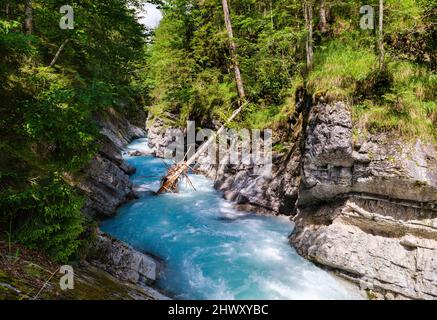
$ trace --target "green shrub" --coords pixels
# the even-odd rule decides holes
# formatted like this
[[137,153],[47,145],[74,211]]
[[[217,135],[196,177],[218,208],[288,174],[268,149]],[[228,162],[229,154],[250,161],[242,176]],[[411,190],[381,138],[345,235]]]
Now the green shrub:
[[14,231],[14,239],[30,248],[39,249],[45,252],[58,262],[66,262],[75,255],[81,244],[80,237],[84,231],[84,217],[80,211],[84,203],[83,198],[79,196],[59,178],[55,177],[50,177],[32,182],[28,188],[21,192],[6,192],[0,196],[0,209],[3,214],[2,219],[12,223]]

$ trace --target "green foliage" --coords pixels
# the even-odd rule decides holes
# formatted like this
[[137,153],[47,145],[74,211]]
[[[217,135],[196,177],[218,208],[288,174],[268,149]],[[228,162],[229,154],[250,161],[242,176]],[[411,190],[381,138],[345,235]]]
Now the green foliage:
[[[435,82],[431,69],[436,67],[435,33],[436,1],[415,0],[397,1],[393,0],[385,1],[384,28],[386,55],[386,68],[379,70],[376,32],[359,28],[361,2],[352,0],[341,1],[326,0],[328,30],[322,31],[320,27],[319,2],[314,3],[314,67],[305,78],[306,89],[313,95],[325,94],[332,100],[346,100],[354,105],[354,118],[359,127],[375,131],[396,131],[403,136],[432,138],[436,132]],[[183,0],[171,0],[164,7],[165,17],[157,31],[150,52],[150,64],[149,83],[152,88],[152,114],[166,118],[167,112],[179,115],[179,123],[171,123],[182,125],[186,119],[196,120],[200,126],[210,126],[212,119],[222,121],[229,115],[237,99],[234,78],[220,1],[212,0],[199,1]],[[233,127],[274,128],[286,122],[294,110],[294,95],[298,87],[303,85],[302,76],[305,64],[305,40],[307,35],[301,1],[266,1],[236,0],[230,2],[233,28],[243,80],[250,103]],[[378,14],[378,3],[374,1],[375,13]]]
[[388,64],[386,72],[391,76],[389,85],[377,96],[367,98],[357,104],[354,110],[354,117],[357,124],[363,128],[367,128],[372,131],[390,131],[395,130],[402,136],[415,139],[419,137],[426,141],[436,141],[437,115],[437,77],[433,74],[425,67],[410,62],[402,61],[393,61]]
[[[74,0],[67,3],[74,7],[75,21],[75,30],[63,30],[59,28],[59,21],[62,16],[58,9],[66,2],[58,0],[33,0],[33,35],[26,35],[23,30],[24,12],[24,2],[0,0],[0,133],[2,140],[0,144],[0,231],[9,231],[4,226],[13,220],[13,239],[35,248],[42,249],[60,261],[65,261],[77,252],[84,226],[84,222],[80,211],[83,201],[65,181],[86,166],[98,149],[99,131],[95,122],[95,118],[103,118],[109,108],[115,108],[123,117],[130,117],[145,105],[148,86],[145,80],[146,58],[144,50],[147,32],[137,21],[133,10],[129,6],[136,1],[126,0]],[[49,66],[62,44],[66,44],[54,65]],[[4,9],[7,2],[9,6],[8,14]]]
[[[30,36],[23,33],[24,2],[0,0],[0,9],[8,2],[10,12],[0,11],[0,136],[0,177],[1,221],[14,221],[14,230],[17,239],[32,246],[40,246],[62,261],[73,255],[78,246],[83,223],[79,211],[82,200],[60,179],[81,170],[98,149],[98,132],[93,119],[103,117],[109,108],[114,108],[125,117],[133,117],[146,103],[152,115],[164,118],[167,124],[182,126],[186,120],[196,120],[200,127],[213,127],[217,121],[223,123],[235,109],[238,99],[224,18],[220,0],[181,0],[151,1],[160,5],[165,16],[153,36],[138,23],[130,6],[140,2],[135,0],[73,0],[68,3],[75,9],[75,30],[62,30],[58,27],[63,0],[33,0],[34,32]],[[229,0],[239,63],[249,103],[231,127],[284,128],[295,111],[295,92],[302,87],[315,96],[322,94],[329,98],[347,100],[352,104],[355,124],[360,131],[394,131],[406,137],[435,140],[437,128],[436,27],[436,0],[385,0],[384,37],[386,52],[384,69],[379,68],[375,31],[361,30],[359,9],[363,2],[354,0],[325,0],[327,11],[327,29],[320,28],[319,1],[313,2],[314,22],[314,68],[306,72],[305,42],[307,35],[301,0]],[[63,42],[65,46],[54,66],[48,67]],[[278,143],[276,149],[282,152],[285,144]]]
[[47,67],[34,69],[35,73],[31,74],[28,81],[35,87],[33,99],[23,104],[24,118],[23,133],[31,141],[37,142],[41,160],[53,164],[54,168],[58,170],[73,171],[79,169],[89,161],[96,150],[94,139],[98,131],[90,120],[93,110],[97,105],[92,103],[99,99],[105,100],[105,88],[85,88],[81,91],[75,89],[73,85],[63,77],[50,71]]
[[19,22],[14,20],[10,21],[0,19],[0,42],[3,44],[0,48],[0,55],[6,59],[1,65],[5,69],[2,71],[7,71],[6,67],[8,62],[10,64],[15,64],[18,60],[35,53],[34,47],[31,45],[37,40],[33,37],[27,36],[21,32],[17,32],[21,27]]
[[75,194],[62,180],[56,177],[50,177],[40,180],[33,180],[31,186],[22,192],[4,192],[0,198],[0,207],[2,212],[7,213],[7,219],[13,222],[15,233],[15,237],[19,242],[24,244],[31,248],[37,248],[43,250],[52,256],[56,260],[60,262],[65,262],[76,253],[81,243],[80,238],[84,230],[84,218],[80,211],[83,204],[83,199]]
[[357,89],[357,84],[367,78],[377,64],[377,58],[370,48],[357,46],[353,41],[347,42],[343,40],[334,40],[323,47],[321,47],[315,56],[314,69],[311,73],[308,80],[308,87],[311,92],[327,92],[341,99],[344,99],[354,94]]
[[[150,111],[156,116],[165,117],[167,112],[178,114],[181,124],[188,119],[197,121],[200,126],[211,126],[212,120],[224,121],[232,112],[238,99],[229,49],[227,34],[224,27],[223,12],[221,1],[211,0],[200,1],[180,0],[166,1],[164,18],[156,31],[154,41],[150,48],[150,64],[149,82],[152,89],[153,106]],[[300,65],[299,59],[302,55],[302,47],[296,44],[302,36],[302,31],[299,26],[300,20],[292,11],[300,8],[300,1],[248,1],[239,0],[231,2],[233,26],[245,88],[249,99],[260,113],[269,112],[264,110],[280,110],[288,96],[294,73],[299,71]],[[239,121],[253,123],[252,112],[245,112]],[[257,122],[270,119],[259,117]],[[257,126],[264,126],[268,124],[257,123]]]
[[181,115],[180,118],[183,125],[187,119],[197,119],[202,123],[208,123],[212,118],[224,122],[232,113],[231,106],[233,101],[235,101],[237,94],[231,80],[219,81],[223,77],[218,69],[205,69],[199,73],[193,82],[190,92],[190,98],[187,104],[183,106],[180,111]]

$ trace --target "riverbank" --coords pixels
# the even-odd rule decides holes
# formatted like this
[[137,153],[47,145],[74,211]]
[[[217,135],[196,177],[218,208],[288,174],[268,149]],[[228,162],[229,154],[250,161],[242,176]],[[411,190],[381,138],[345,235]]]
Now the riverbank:
[[127,281],[121,281],[103,270],[84,261],[73,264],[74,272],[74,290],[61,290],[60,285],[62,274],[58,272],[61,266],[53,261],[48,257],[35,250],[31,250],[22,246],[15,245],[0,241],[0,300],[115,300],[153,300],[162,298],[159,292],[151,288],[136,285]]
[[[222,192],[225,198],[236,203],[238,207],[291,216],[297,227],[290,238],[290,243],[304,257],[355,283],[373,299],[436,299],[437,287],[434,276],[437,271],[432,261],[436,261],[437,243],[437,155],[433,145],[419,140],[407,141],[385,134],[372,135],[368,133],[354,134],[354,130],[358,130],[353,120],[350,106],[342,101],[326,103],[322,96],[319,101],[312,101],[308,110],[302,99],[293,118],[297,120],[291,129],[290,146],[286,154],[275,157],[274,172],[270,179],[253,174],[253,168],[246,166],[217,166],[206,159],[199,159],[196,169],[215,180],[215,187]],[[158,120],[151,127],[150,145],[158,156],[170,139]]]
[[70,299],[74,300],[139,299],[156,300],[169,299],[166,295],[155,289],[154,285],[163,267],[160,259],[138,251],[128,245],[102,232],[92,224],[115,215],[119,206],[135,198],[132,182],[128,176],[136,170],[123,160],[122,155],[124,148],[132,139],[143,137],[146,132],[132,124],[111,108],[106,115],[95,119],[101,129],[101,135],[99,140],[100,148],[94,159],[82,170],[73,176],[65,175],[65,180],[85,197],[86,202],[82,212],[90,222],[85,241],[77,258],[70,263],[75,269],[76,290],[66,291],[60,290],[59,282],[60,274],[54,273],[61,266],[37,251],[33,251],[13,244],[0,243],[1,251],[0,298],[9,299],[30,299],[41,289],[52,273],[53,277],[39,295],[38,299]]
[[[126,146],[134,139],[145,137],[145,131],[129,122],[114,110],[110,110],[105,116],[96,120],[101,129],[100,150],[88,166],[75,176],[70,178],[70,183],[84,194],[87,199],[82,211],[88,218],[98,223],[116,215],[118,208],[122,205],[136,198],[133,184],[129,176],[134,173],[136,169],[123,160],[122,154]],[[123,284],[128,283],[139,290],[145,290],[152,299],[168,299],[168,297],[154,288],[154,284],[158,279],[163,266],[161,259],[143,252],[136,251],[133,247],[102,232],[97,228],[92,236],[92,243],[86,246],[83,260],[99,270],[106,273]]]
[[235,210],[232,203],[223,199],[220,193],[213,188],[214,181],[203,176],[191,174],[190,178],[197,191],[182,182],[180,186],[180,193],[156,196],[152,193],[159,188],[160,179],[167,169],[163,160],[150,156],[138,156],[136,151],[141,150],[147,154],[147,139],[141,139],[130,145],[124,159],[132,166],[136,168],[136,173],[131,177],[139,198],[121,207],[116,217],[104,221],[101,225],[102,230],[144,252],[150,252],[165,259],[165,269],[157,283],[160,288],[173,293],[176,299],[338,299],[362,299],[358,291],[345,286],[329,274],[301,258],[288,244],[288,237],[294,226],[287,217],[262,216],[248,212]]

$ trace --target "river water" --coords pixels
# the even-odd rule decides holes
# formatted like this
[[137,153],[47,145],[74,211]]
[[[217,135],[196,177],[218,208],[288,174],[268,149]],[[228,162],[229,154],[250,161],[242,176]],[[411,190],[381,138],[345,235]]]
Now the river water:
[[[189,175],[197,191],[182,184],[180,193],[155,196],[150,192],[159,189],[159,179],[167,172],[163,160],[152,157],[132,157],[125,155],[126,161],[138,169],[132,179],[141,195],[139,199],[121,207],[116,217],[102,223],[101,229],[115,237],[124,241],[141,251],[152,253],[164,259],[166,264],[163,276],[158,282],[158,286],[174,295],[175,299],[268,299],[361,299],[359,293],[327,272],[315,266],[298,255],[288,243],[288,237],[294,227],[287,217],[261,216],[234,210],[231,203],[223,199],[213,187],[213,181],[198,175]],[[132,150],[147,150],[147,139],[138,139],[127,147]]]

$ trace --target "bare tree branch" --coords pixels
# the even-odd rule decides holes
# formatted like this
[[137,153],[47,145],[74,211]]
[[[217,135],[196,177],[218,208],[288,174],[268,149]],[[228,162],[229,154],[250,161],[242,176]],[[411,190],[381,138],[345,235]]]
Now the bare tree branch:
[[68,39],[64,41],[59,48],[50,64],[49,63],[49,67],[53,67],[56,63],[61,53],[65,47],[68,42],[71,40],[69,39]]

